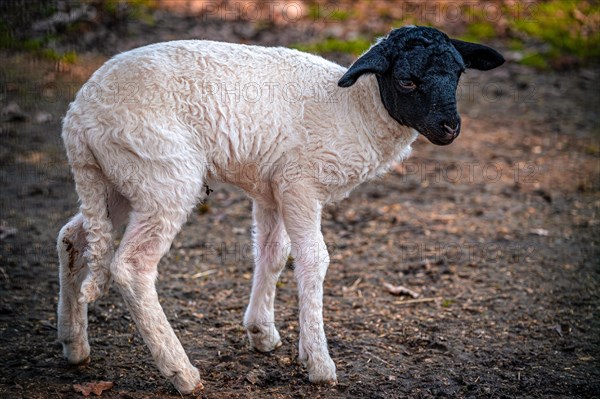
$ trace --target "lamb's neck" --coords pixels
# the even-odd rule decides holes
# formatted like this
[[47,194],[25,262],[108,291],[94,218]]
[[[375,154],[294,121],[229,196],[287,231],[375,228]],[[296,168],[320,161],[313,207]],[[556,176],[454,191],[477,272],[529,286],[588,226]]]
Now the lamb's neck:
[[376,77],[372,74],[363,75],[350,89],[353,91],[348,94],[349,102],[349,110],[359,130],[356,134],[361,134],[377,154],[377,158],[381,164],[390,163],[398,158],[408,154],[410,150],[410,145],[419,134],[411,128],[400,124],[389,115],[382,102]]

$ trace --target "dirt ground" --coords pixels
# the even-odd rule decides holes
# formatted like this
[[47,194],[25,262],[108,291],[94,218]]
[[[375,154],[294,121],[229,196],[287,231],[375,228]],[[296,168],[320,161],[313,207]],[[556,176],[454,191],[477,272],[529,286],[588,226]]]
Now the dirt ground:
[[[252,266],[250,201],[236,188],[216,184],[204,207],[198,208],[161,262],[157,286],[163,307],[193,363],[200,369],[205,387],[202,396],[213,398],[343,398],[448,398],[600,398],[600,192],[599,67],[541,72],[510,62],[490,73],[469,72],[462,78],[459,107],[464,120],[462,136],[450,147],[436,147],[423,138],[417,139],[412,157],[383,178],[359,187],[349,198],[324,210],[323,229],[332,257],[325,285],[324,317],[331,355],[338,367],[339,384],[334,387],[312,386],[304,369],[296,363],[298,332],[296,288],[291,270],[282,273],[276,301],[276,320],[284,345],[269,355],[250,350],[241,321],[249,295]],[[89,366],[68,366],[56,341],[56,306],[58,298],[58,268],[54,242],[60,228],[77,210],[77,198],[60,139],[60,121],[74,92],[106,56],[105,51],[83,55],[76,66],[63,67],[25,55],[1,53],[2,119],[0,126],[0,354],[0,398],[77,398],[73,385],[98,380],[114,382],[114,387],[101,395],[107,398],[174,398],[180,395],[158,372],[119,295],[112,288],[110,294],[89,307],[89,333],[92,352]],[[191,36],[236,41],[249,41],[242,24],[216,20],[190,31],[194,20],[166,15],[164,21],[180,21],[120,40],[111,53],[158,40]],[[307,31],[270,27],[251,37],[253,43],[289,45],[308,35]],[[384,288],[384,281],[417,291],[419,298],[393,295]],[[347,65],[351,58],[341,55],[332,59]]]

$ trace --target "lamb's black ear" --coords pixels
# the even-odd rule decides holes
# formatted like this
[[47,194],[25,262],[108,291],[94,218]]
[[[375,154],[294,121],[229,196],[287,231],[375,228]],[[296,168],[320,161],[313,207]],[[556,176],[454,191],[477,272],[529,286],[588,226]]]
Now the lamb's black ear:
[[387,71],[390,65],[390,62],[386,56],[383,43],[379,43],[374,46],[354,62],[345,74],[340,79],[338,82],[338,86],[343,87],[348,87],[354,84],[362,74],[369,73],[382,74]]
[[459,40],[455,39],[451,39],[451,41],[454,46],[461,55],[467,67],[483,71],[490,70],[499,66],[505,62],[504,57],[498,52],[490,47],[483,45]]

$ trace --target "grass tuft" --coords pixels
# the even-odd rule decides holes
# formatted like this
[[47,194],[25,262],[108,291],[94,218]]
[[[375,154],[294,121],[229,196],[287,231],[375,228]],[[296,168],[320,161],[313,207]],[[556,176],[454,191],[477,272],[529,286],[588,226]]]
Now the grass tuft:
[[360,38],[349,40],[343,40],[335,38],[328,38],[319,42],[304,44],[297,44],[292,47],[302,51],[318,54],[336,53],[335,52],[351,54],[355,56],[361,55],[365,51],[371,46],[371,41],[364,38]]

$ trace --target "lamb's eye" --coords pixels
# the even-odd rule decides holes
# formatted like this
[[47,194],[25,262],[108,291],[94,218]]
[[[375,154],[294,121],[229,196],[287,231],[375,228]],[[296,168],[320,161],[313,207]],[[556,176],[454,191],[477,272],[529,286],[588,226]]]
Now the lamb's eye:
[[409,80],[398,80],[398,83],[401,88],[406,90],[409,91],[415,90],[417,86],[413,81]]

